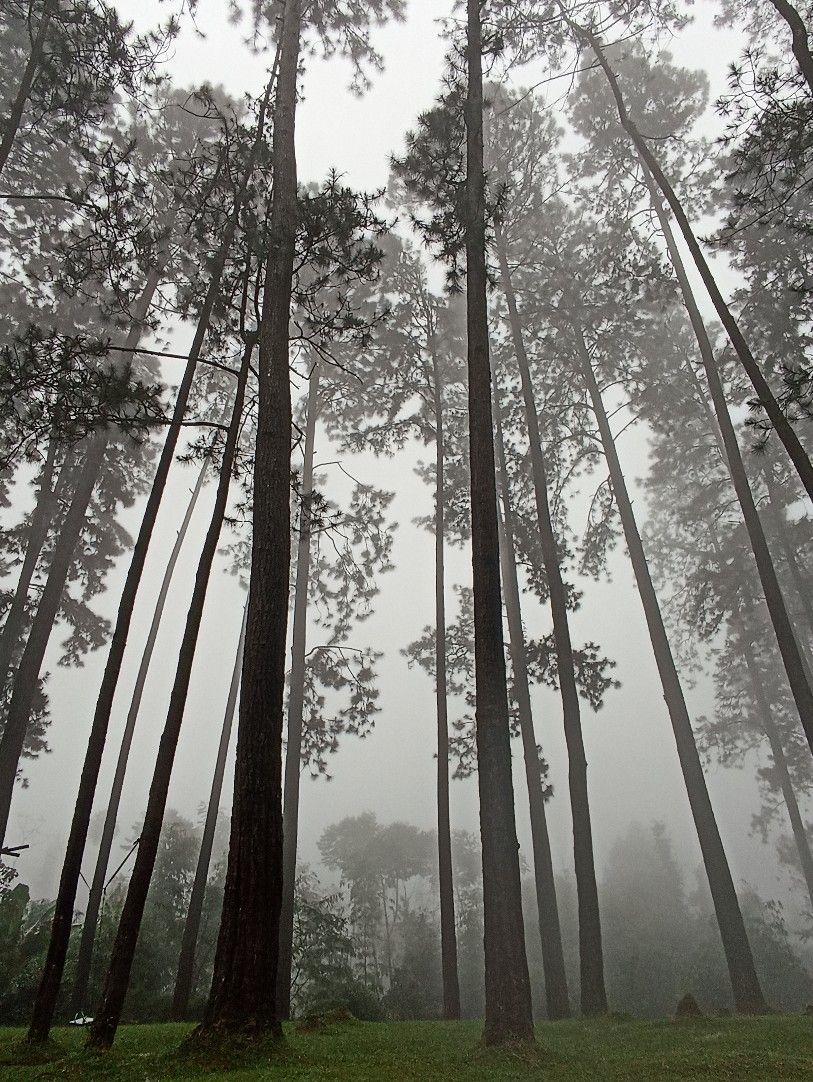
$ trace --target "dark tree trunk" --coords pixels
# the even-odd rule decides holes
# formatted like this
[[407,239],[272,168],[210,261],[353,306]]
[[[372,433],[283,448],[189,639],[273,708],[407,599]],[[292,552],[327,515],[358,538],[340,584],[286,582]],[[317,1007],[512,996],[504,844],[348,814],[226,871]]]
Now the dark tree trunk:
[[301,13],[299,0],[286,0],[280,34],[279,73],[275,103],[272,157],[273,175],[270,234],[260,330],[258,421],[255,452],[252,557],[248,619],[242,677],[232,819],[223,911],[214,965],[213,982],[201,1032],[216,1030],[260,1037],[281,1035],[276,998],[282,880],[282,740],[290,563],[290,474],[292,426],[289,363],[289,326],[297,215],[295,120]]
[[802,611],[807,629],[806,636],[796,635],[802,649],[805,644],[805,638],[810,639],[813,635],[813,604],[811,604],[809,579],[788,534],[784,512],[779,502],[776,498],[775,485],[768,469],[763,466],[763,473],[768,495],[768,510],[769,520],[787,566],[797,599]]
[[628,113],[618,81],[596,36],[582,27],[570,22],[575,33],[590,45],[608,81],[615,100],[620,122],[669,205],[703,282],[734,349],[755,390],[759,400],[795,467],[808,496],[813,500],[813,466],[794,429],[782,410],[753,355],[736,319],[722,296],[713,273],[694,234],[687,216],[674,190],[642,135]]
[[26,65],[16,94],[8,116],[3,122],[0,138],[0,174],[3,171],[19,129],[23,113],[42,59],[46,36],[53,16],[58,9],[58,0],[45,0],[43,11]]
[[173,999],[173,1016],[178,1022],[187,1019],[191,992],[193,985],[195,956],[216,830],[234,715],[236,707],[241,675],[246,625],[247,603],[244,611],[236,656],[226,706],[200,849],[183,934]]
[[236,387],[232,417],[223,451],[214,506],[198,564],[165,725],[160,742],[137,852],[116,936],[101,998],[88,1038],[90,1047],[104,1049],[112,1046],[125,998],[142,917],[158,848],[173,765],[181,728],[208,584],[227,504],[232,470],[242,417],[245,389],[254,340],[249,340],[245,345]]
[[[15,676],[14,687],[0,747],[0,847],[5,836],[16,774],[24,743],[40,671],[50,635],[59,610],[62,596],[96,482],[102,469],[110,435],[104,429],[88,437],[84,459],[77,471],[75,485],[70,505],[62,523],[45,584],[27,642]],[[159,279],[159,271],[155,269],[149,273],[140,297],[126,343],[128,349],[136,349]]]
[[601,927],[593,848],[587,770],[566,595],[548,497],[546,472],[530,369],[501,231],[497,227],[496,238],[502,288],[506,297],[513,345],[520,375],[531,459],[535,499],[543,559],[548,585],[569,766],[569,784],[572,816],[579,917],[580,971],[580,992],[582,1015],[593,1016],[606,1013],[608,1008],[604,979]]
[[731,873],[708,792],[682,688],[671,650],[610,426],[581,329],[574,324],[574,337],[581,362],[582,372],[597,421],[611,482],[648,628],[678,751],[678,755],[699,840],[728,967],[736,1010],[741,1013],[759,1013],[766,1010]]
[[467,0],[466,201],[466,266],[468,396],[471,485],[471,519],[474,604],[476,726],[483,874],[485,973],[485,1021],[484,1044],[533,1039],[531,995],[524,938],[520,874],[515,818],[503,632],[490,376],[485,245],[485,183],[483,161],[483,105],[480,0]]
[[645,163],[644,169],[654,208],[657,214],[698,345],[723,445],[725,458],[742,513],[760,580],[788,680],[805,734],[813,752],[813,691],[810,686],[801,652],[790,620],[766,538],[747,475],[710,342],[687,276],[663,206]]
[[[41,1041],[47,1038],[66,957],[72,914],[95,793],[115,695],[125,652],[133,612],[151,541],[180,434],[199,357],[209,326],[224,270],[235,236],[241,211],[263,135],[265,116],[273,84],[273,73],[261,104],[254,141],[213,266],[186,366],[177,394],[172,417],[144,513],[120,600],[113,634],[92,723],[52,926],[52,938],[29,1032],[29,1041]],[[86,949],[92,952],[92,941]],[[85,963],[89,966],[89,953]]]
[[787,23],[791,31],[792,39],[792,51],[798,63],[799,68],[811,92],[813,92],[813,56],[811,52],[807,28],[797,8],[787,0],[771,0],[772,4]]
[[543,960],[547,1012],[550,1020],[562,1020],[571,1015],[550,841],[547,822],[538,748],[535,737],[516,562],[514,526],[505,456],[501,409],[498,387],[494,379],[493,386],[497,460],[500,491],[503,509],[500,538],[504,596],[508,623],[515,699],[517,703],[528,792],[538,918]]
[[[200,472],[166,567],[136,679],[123,733],[104,821],[100,843],[88,897],[81,935],[71,999],[71,1012],[74,1016],[85,1013],[88,1006],[87,998],[97,924],[105,890],[106,879],[130,752],[144,689],[172,578],[205,475],[207,466],[205,463]],[[47,1035],[47,1028],[41,1022],[31,1040],[44,1039]],[[47,1005],[43,1003],[43,1015],[47,1010]]]
[[290,1018],[293,953],[294,914],[301,763],[308,604],[310,577],[314,449],[318,407],[319,366],[317,362],[312,369],[309,382],[296,565],[295,591],[292,632],[290,688],[288,704],[287,736],[283,797],[283,870],[277,997],[279,1018]]
[[73,467],[73,453],[68,451],[55,483],[54,479],[57,441],[52,437],[43,469],[36,505],[32,514],[25,552],[13,598],[5,619],[0,639],[0,689],[6,687],[15,655],[22,641],[29,590],[43,546],[47,537],[58,504],[57,493]]
[[460,1016],[460,1002],[451,835],[449,750],[446,649],[445,570],[445,446],[442,387],[439,366],[433,352],[432,361],[433,404],[435,420],[436,478],[434,529],[435,533],[435,613],[436,633],[435,656],[437,735],[437,775],[438,873],[440,914],[443,1017],[447,1020],[458,1020]]

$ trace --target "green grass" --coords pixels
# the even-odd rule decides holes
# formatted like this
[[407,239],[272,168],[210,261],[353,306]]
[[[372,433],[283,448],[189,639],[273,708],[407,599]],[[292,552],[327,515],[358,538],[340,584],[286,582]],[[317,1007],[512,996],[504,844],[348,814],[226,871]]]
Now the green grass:
[[538,1025],[538,1049],[486,1050],[479,1045],[480,1027],[477,1023],[379,1023],[337,1022],[308,1033],[286,1026],[286,1042],[277,1049],[266,1049],[249,1060],[205,1065],[177,1052],[190,1027],[174,1025],[123,1026],[112,1053],[91,1055],[83,1050],[83,1033],[59,1028],[49,1048],[34,1051],[22,1044],[22,1029],[0,1029],[0,1080],[79,1079],[132,1082],[196,1079],[285,1080],[416,1082],[519,1079],[596,1081],[677,1079],[755,1080],[813,1079],[813,1018],[776,1016],[757,1019],[705,1019],[693,1021],[625,1021],[573,1022]]

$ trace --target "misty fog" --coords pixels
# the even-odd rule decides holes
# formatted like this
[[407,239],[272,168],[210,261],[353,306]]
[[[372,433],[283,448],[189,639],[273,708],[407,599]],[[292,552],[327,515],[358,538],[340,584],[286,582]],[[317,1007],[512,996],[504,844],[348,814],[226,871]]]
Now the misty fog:
[[[777,649],[776,606],[768,608],[724,455],[692,326],[636,152],[627,150],[612,96],[585,40],[572,36],[564,11],[596,26],[654,155],[661,157],[713,271],[805,455],[810,447],[809,143],[798,143],[796,189],[780,189],[761,217],[764,179],[735,174],[742,138],[760,155],[757,92],[728,106],[733,68],[780,66],[785,82],[767,90],[810,107],[785,28],[772,4],[485,4],[483,57],[489,343],[507,464],[496,451],[512,774],[526,943],[534,1016],[549,1007],[506,580],[506,510],[512,515],[535,741],[543,758],[544,801],[572,1012],[586,1006],[558,626],[553,624],[506,267],[515,285],[545,455],[549,496],[575,651],[607,1002],[611,1011],[651,1017],[670,1014],[686,992],[708,1010],[735,1010],[703,859],[662,682],[590,398],[577,373],[589,352],[600,387],[700,755],[703,776],[767,1003],[799,1013],[813,999],[812,882],[806,882],[771,744],[749,681],[758,670],[761,693],[785,742],[791,780],[808,843],[812,766],[799,696],[810,695],[810,496],[747,378],[674,217],[675,244],[706,327],[794,643]],[[462,36],[466,5],[410,0],[372,5],[356,59],[370,84],[349,88],[357,72],[338,29],[321,38],[317,18],[300,53],[295,181],[310,196],[313,234],[298,263],[291,354],[291,571],[287,614],[285,713],[299,678],[305,713],[298,807],[292,1011],[321,1002],[313,988],[326,979],[300,941],[310,913],[333,921],[364,1017],[448,1017],[438,880],[438,697],[436,693],[436,399],[442,353],[446,487],[445,581],[449,794],[460,996],[464,1017],[483,1017],[480,792],[476,748],[467,398],[466,252],[462,225],[444,250],[445,200],[466,179]],[[284,5],[116,1],[131,42],[163,25],[178,6],[179,26],[159,48],[151,76],[120,77],[96,116],[52,122],[47,95],[27,106],[0,178],[0,350],[2,350],[2,607],[7,618],[18,586],[51,446],[58,468],[89,454],[95,432],[113,433],[38,672],[42,681],[29,703],[28,726],[47,696],[40,743],[18,759],[4,842],[4,894],[25,886],[41,952],[15,987],[0,990],[0,1023],[28,1024],[98,698],[133,548],[274,58]],[[92,1015],[138,846],[207,531],[210,530],[243,343],[239,321],[257,323],[260,345],[248,370],[244,415],[224,521],[217,537],[125,1019],[166,1019],[251,579],[252,500],[257,500],[265,215],[274,215],[270,120],[179,436],[128,626],[78,882],[64,984],[70,983],[122,735],[171,548],[183,522],[205,456],[210,456],[159,622],[122,788],[89,987],[80,1008]],[[54,387],[25,384],[26,367],[64,340],[82,356],[69,372],[120,366],[127,356],[143,397],[122,403],[127,422],[101,416],[62,435]],[[242,688],[234,713],[199,940],[190,1017],[204,1009],[216,946],[228,852],[238,730],[261,617],[249,622]],[[2,701],[1,734],[12,709],[16,675],[81,471],[68,471],[30,582]],[[27,2],[2,12],[0,115],[10,117],[28,47]],[[160,250],[158,219],[171,221],[168,265],[131,354],[105,348],[130,339],[145,270]],[[305,520],[312,580],[304,624],[304,692],[295,643],[297,569]],[[436,132],[426,118],[452,117],[443,154],[418,176]],[[315,365],[322,399],[308,448],[308,392]],[[356,216],[325,239],[319,214]],[[76,382],[77,416],[97,392]],[[63,986],[60,1018],[80,1007]],[[733,133],[737,108],[748,109],[746,134]],[[52,190],[68,202],[14,198]]]

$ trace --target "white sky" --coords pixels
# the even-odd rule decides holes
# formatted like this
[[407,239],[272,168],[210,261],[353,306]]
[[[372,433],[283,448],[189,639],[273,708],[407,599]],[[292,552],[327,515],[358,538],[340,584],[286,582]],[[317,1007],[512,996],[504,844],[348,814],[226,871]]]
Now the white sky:
[[[380,668],[381,708],[374,734],[363,742],[347,739],[332,763],[333,782],[302,782],[301,858],[316,859],[315,841],[327,823],[371,807],[383,822],[400,817],[430,829],[434,822],[434,693],[428,677],[408,669],[399,651],[433,621],[433,539],[410,524],[414,516],[431,512],[431,493],[413,473],[414,462],[432,449],[384,461],[365,457],[351,463],[354,474],[397,492],[391,516],[401,524],[394,541],[395,570],[384,581],[375,616],[360,627],[356,641],[387,651]],[[581,611],[573,619],[574,641],[596,640],[617,662],[622,689],[610,694],[601,714],[583,713],[598,865],[603,865],[613,841],[629,822],[663,819],[690,867],[700,862],[669,723],[630,569],[622,551],[612,559],[613,581],[587,587]],[[386,184],[389,158],[418,114],[431,104],[439,85],[444,51],[434,20],[451,8],[450,2],[410,0],[406,24],[388,27],[375,35],[387,67],[363,99],[345,93],[350,71],[343,62],[310,63],[296,127],[300,180],[319,180],[334,166],[356,187],[372,189]],[[105,651],[95,654],[81,670],[54,670],[55,650],[50,650],[52,722],[48,737],[54,753],[25,768],[32,785],[15,794],[9,838],[32,843],[18,866],[37,894],[50,894],[55,887]],[[244,599],[234,580],[223,573],[222,563],[214,568],[169,804],[192,818],[207,796]],[[170,599],[172,619],[165,621],[143,704],[120,823],[122,842],[143,810],[155,746],[162,727],[196,561],[213,496],[211,485],[201,500]],[[170,68],[180,86],[207,80],[235,94],[260,89],[268,57],[256,57],[242,44],[240,31],[228,23],[225,0],[200,0],[199,22],[204,38],[184,30]],[[106,801],[114,757],[163,565],[194,480],[193,471],[176,467],[149,561],[147,583],[138,601],[97,804]],[[757,790],[750,774],[710,767],[707,776],[737,882],[745,878],[769,893],[779,891],[777,872],[764,847],[747,835]],[[558,795],[548,807],[556,866],[571,868],[565,755],[558,695],[537,689],[534,694],[538,740],[543,744]],[[707,70],[713,97],[724,88],[727,64],[737,56],[739,38],[710,28],[709,4],[700,5],[705,17],[674,44],[678,61]],[[453,784],[453,826],[476,830],[476,782]],[[630,481],[646,471],[644,434],[631,430],[619,444]],[[468,553],[449,554],[448,603],[454,613],[452,583],[469,581]],[[517,810],[523,852],[530,853],[522,763],[517,760]],[[118,7],[141,24],[151,22],[160,6],[153,0],[121,0]],[[547,631],[548,614],[529,596],[524,611],[529,635]],[[111,577],[102,608],[113,618],[126,564],[124,560]],[[694,715],[713,709],[706,681],[688,693]],[[187,345],[193,331],[184,326],[173,337],[173,347]],[[136,533],[140,507],[125,515],[130,532]],[[92,872],[91,854],[85,861],[85,876]],[[231,799],[229,777],[223,803]]]

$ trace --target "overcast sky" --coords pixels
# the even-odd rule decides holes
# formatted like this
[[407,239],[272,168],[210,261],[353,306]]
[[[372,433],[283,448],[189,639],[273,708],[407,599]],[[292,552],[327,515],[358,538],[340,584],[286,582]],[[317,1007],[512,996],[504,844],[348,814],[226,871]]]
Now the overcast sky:
[[[302,860],[316,860],[316,841],[324,826],[345,815],[372,808],[383,822],[401,817],[428,829],[434,825],[434,692],[425,673],[409,670],[399,651],[433,621],[433,538],[411,522],[432,509],[431,491],[413,474],[417,459],[433,453],[411,448],[391,461],[362,456],[347,464],[358,477],[396,492],[391,517],[400,524],[394,538],[394,570],[383,580],[376,615],[360,626],[352,642],[386,651],[380,666],[381,709],[373,735],[361,742],[348,737],[332,763],[333,781],[303,782],[300,832]],[[631,572],[622,549],[613,556],[611,583],[587,584],[582,608],[573,620],[574,641],[596,640],[617,663],[621,689],[610,693],[599,715],[583,710],[598,866],[603,867],[613,841],[631,821],[664,820],[687,867],[695,869],[699,856],[670,727]],[[441,0],[409,0],[407,20],[375,34],[386,68],[363,99],[345,93],[350,73],[344,62],[308,62],[304,99],[296,119],[300,181],[320,180],[334,166],[356,188],[373,189],[386,185],[389,158],[420,111],[431,105],[442,73],[444,45],[434,20],[452,7]],[[26,768],[31,788],[15,792],[9,839],[32,844],[18,866],[37,896],[54,891],[105,652],[96,652],[82,669],[57,670],[53,645],[49,652],[52,753]],[[243,594],[220,560],[213,573],[169,802],[170,806],[193,818],[207,796],[240,623]],[[213,496],[210,486],[201,500],[170,596],[171,619],[165,619],[143,704],[120,820],[120,841],[143,813],[154,751],[164,718],[197,557]],[[206,80],[236,95],[260,90],[269,56],[255,56],[242,41],[245,29],[228,24],[225,0],[199,0],[199,37],[187,24],[170,66],[176,84],[190,86]],[[107,798],[114,757],[162,570],[194,479],[192,469],[176,466],[151,552],[146,583],[139,597],[99,791],[99,807]],[[747,833],[757,797],[752,773],[708,768],[710,788],[737,882],[746,879],[770,896],[783,890],[771,854]],[[534,691],[536,731],[549,762],[556,795],[549,806],[554,859],[558,868],[571,868],[570,820],[566,802],[567,777],[560,704],[555,692]],[[724,88],[727,65],[742,45],[736,35],[711,28],[707,3],[704,18],[673,44],[678,61],[707,70],[713,96]],[[476,781],[453,784],[453,826],[476,830]],[[646,433],[630,429],[618,444],[630,481],[646,470]],[[468,552],[449,553],[448,605],[454,613],[453,582],[467,583],[470,571]],[[121,0],[121,11],[145,25],[167,9],[151,0]],[[126,556],[110,579],[99,609],[112,618],[127,562]],[[547,632],[550,617],[530,595],[524,613],[529,635]],[[528,854],[527,799],[517,757],[517,813],[523,851]],[[714,709],[708,681],[701,678],[688,695],[693,716]],[[184,326],[173,331],[173,348],[188,345],[193,329]],[[127,528],[136,533],[140,506],[125,514]],[[321,438],[316,461],[336,457]],[[561,89],[554,85],[545,92],[552,103]],[[224,805],[230,802],[231,777],[227,778]],[[85,876],[92,871],[92,853],[86,858]],[[644,516],[643,497],[639,495],[635,508]],[[534,83],[533,71],[519,80]]]

